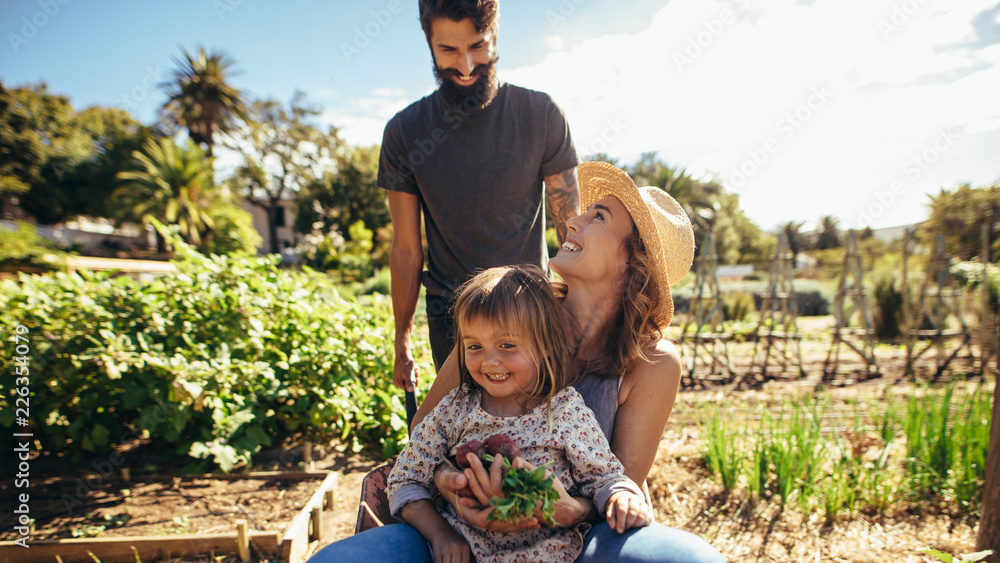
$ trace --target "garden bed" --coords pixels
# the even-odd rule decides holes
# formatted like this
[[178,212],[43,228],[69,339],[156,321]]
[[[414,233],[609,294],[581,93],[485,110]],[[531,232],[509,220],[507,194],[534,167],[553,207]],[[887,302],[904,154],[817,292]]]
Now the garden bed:
[[[46,479],[31,484],[31,509],[36,522],[28,550],[12,544],[20,535],[11,527],[0,532],[0,557],[13,557],[18,561],[52,561],[58,554],[64,563],[75,561],[93,561],[87,552],[91,551],[104,563],[115,561],[135,561],[136,556],[145,562],[163,558],[197,555],[238,555],[240,537],[254,557],[295,563],[304,559],[310,539],[321,539],[322,533],[321,514],[324,506],[330,506],[336,485],[337,473],[315,472],[266,472],[238,475],[144,476],[126,481],[120,476]],[[14,511],[13,496],[4,484],[0,509],[9,514]]]

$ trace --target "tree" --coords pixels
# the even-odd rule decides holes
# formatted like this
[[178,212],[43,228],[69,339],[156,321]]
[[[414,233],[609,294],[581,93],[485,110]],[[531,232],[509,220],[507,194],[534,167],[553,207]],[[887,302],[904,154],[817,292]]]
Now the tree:
[[656,186],[669,193],[684,209],[691,219],[695,232],[696,242],[700,244],[706,234],[713,229],[719,207],[719,199],[725,190],[716,182],[705,182],[694,179],[683,169],[671,167],[664,163],[655,159],[656,152],[649,152],[642,155],[636,165],[628,170],[638,186],[648,185]]
[[648,185],[660,187],[677,200],[691,219],[695,234],[696,245],[702,245],[707,234],[712,233],[715,240],[716,251],[722,263],[732,264],[747,260],[755,262],[768,254],[768,245],[760,229],[746,218],[739,206],[739,197],[735,194],[729,194],[716,179],[703,180],[695,179],[683,169],[672,167],[656,159],[655,151],[642,154],[637,164],[627,168],[638,186]]
[[129,164],[132,153],[146,140],[154,136],[154,132],[133,119],[126,110],[96,106],[76,112],[66,97],[49,93],[44,83],[6,90],[0,85],[0,114],[2,118],[0,141],[0,191],[8,215],[15,194],[21,208],[43,224],[55,224],[79,215],[108,216],[110,195],[114,188],[116,175]]
[[41,115],[32,109],[42,104],[25,103],[26,94],[44,95],[47,87],[43,84],[8,90],[0,81],[0,218],[13,217],[13,206],[19,195],[26,193],[39,177],[47,155],[47,148],[39,132],[36,122]]
[[115,192],[125,203],[120,218],[146,224],[151,216],[166,224],[179,226],[183,240],[194,245],[200,245],[214,226],[210,208],[226,202],[224,195],[212,182],[212,162],[199,147],[189,142],[179,147],[171,138],[147,141],[142,150],[134,153],[137,169],[120,172],[118,176],[122,186]]
[[213,156],[217,133],[225,133],[235,130],[240,121],[247,121],[247,111],[244,94],[228,82],[234,73],[230,70],[235,62],[222,52],[207,53],[201,45],[194,56],[182,48],[183,59],[174,59],[177,66],[171,73],[171,80],[159,85],[167,91],[168,99],[160,110],[165,118],[187,129],[190,139],[197,144],[206,146],[206,153],[209,158]]
[[739,196],[722,191],[718,200],[718,210],[712,231],[716,239],[716,248],[721,264],[767,264],[775,249],[776,241],[772,236],[767,235],[756,225],[747,218],[739,206]]
[[982,240],[982,224],[990,224],[990,239],[994,241],[992,251],[993,256],[1000,254],[1000,182],[988,187],[974,188],[967,184],[963,185],[952,191],[942,189],[937,196],[930,196],[930,213],[920,232],[922,244],[928,248],[935,249],[935,237],[943,234],[945,251],[961,260],[968,260],[981,254]]
[[816,234],[816,248],[819,250],[824,250],[832,248],[837,248],[842,245],[839,230],[837,226],[839,221],[838,219],[832,216],[825,216],[821,218],[821,222]]
[[79,141],[86,144],[74,158],[61,155],[51,157],[43,170],[43,181],[35,185],[23,200],[22,206],[44,223],[59,223],[79,215],[110,218],[116,214],[116,203],[111,196],[117,186],[116,175],[132,166],[132,156],[145,142],[158,137],[155,132],[132,118],[128,112],[122,109],[94,106],[83,110],[74,117],[72,125],[83,138]]
[[328,171],[323,177],[308,184],[298,195],[298,212],[294,227],[297,232],[306,234],[316,230],[327,232],[332,229],[336,230],[347,240],[351,240],[349,227],[358,221],[362,221],[369,230],[377,232],[390,223],[390,219],[385,191],[376,186],[379,152],[379,146],[365,147],[348,147],[336,154],[336,171]]
[[807,243],[804,236],[801,231],[805,221],[789,221],[780,227],[780,231],[786,235],[788,241],[789,249],[792,255],[793,268],[797,258],[799,253],[807,249]]
[[39,222],[47,224],[55,223],[67,214],[72,202],[60,184],[67,171],[87,158],[91,150],[90,140],[75,122],[76,114],[67,97],[49,93],[45,82],[0,92],[0,113],[3,117],[3,134],[0,141],[0,191],[3,195],[6,216],[16,195],[23,209],[36,217]]
[[247,128],[236,137],[236,145],[243,154],[243,161],[229,181],[252,204],[266,210],[271,253],[280,253],[275,217],[283,200],[292,197],[311,183],[322,177],[323,169],[334,163],[334,154],[341,143],[333,126],[325,133],[308,122],[309,118],[319,114],[318,110],[306,106],[303,92],[296,92],[287,111],[275,100],[254,102]]

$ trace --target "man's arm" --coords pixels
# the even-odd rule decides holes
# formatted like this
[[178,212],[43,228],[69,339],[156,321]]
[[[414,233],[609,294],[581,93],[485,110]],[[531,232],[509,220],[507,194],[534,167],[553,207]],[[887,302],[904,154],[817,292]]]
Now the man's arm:
[[388,191],[389,207],[393,229],[393,238],[390,255],[391,295],[395,326],[395,353],[393,377],[393,384],[404,390],[414,390],[411,381],[415,383],[417,378],[411,348],[410,338],[413,330],[416,305],[419,297],[420,277],[423,265],[423,254],[420,227],[420,210],[418,197],[414,194],[396,191]]
[[559,244],[563,242],[567,233],[566,220],[580,214],[580,204],[579,189],[577,181],[577,171],[574,167],[544,178],[547,200],[554,222]]

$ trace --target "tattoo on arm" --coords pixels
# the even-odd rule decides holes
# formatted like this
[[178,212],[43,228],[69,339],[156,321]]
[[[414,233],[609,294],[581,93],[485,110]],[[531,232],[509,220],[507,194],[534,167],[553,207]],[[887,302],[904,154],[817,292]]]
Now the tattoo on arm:
[[580,202],[576,168],[575,167],[544,178],[548,203],[550,207],[559,243],[563,242],[567,233],[566,221],[580,213]]

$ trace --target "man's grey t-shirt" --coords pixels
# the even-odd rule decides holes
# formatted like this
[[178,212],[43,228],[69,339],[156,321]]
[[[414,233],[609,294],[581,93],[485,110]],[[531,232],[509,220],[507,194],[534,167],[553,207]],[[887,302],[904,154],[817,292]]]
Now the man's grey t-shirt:
[[543,178],[574,167],[578,162],[566,120],[561,110],[547,94],[501,83],[496,99],[481,111],[449,105],[437,91],[399,112],[385,127],[376,184],[384,189],[416,194],[422,207],[428,247],[428,261],[422,280],[429,294],[449,296],[476,271],[497,266],[523,264],[548,265],[544,234]]

